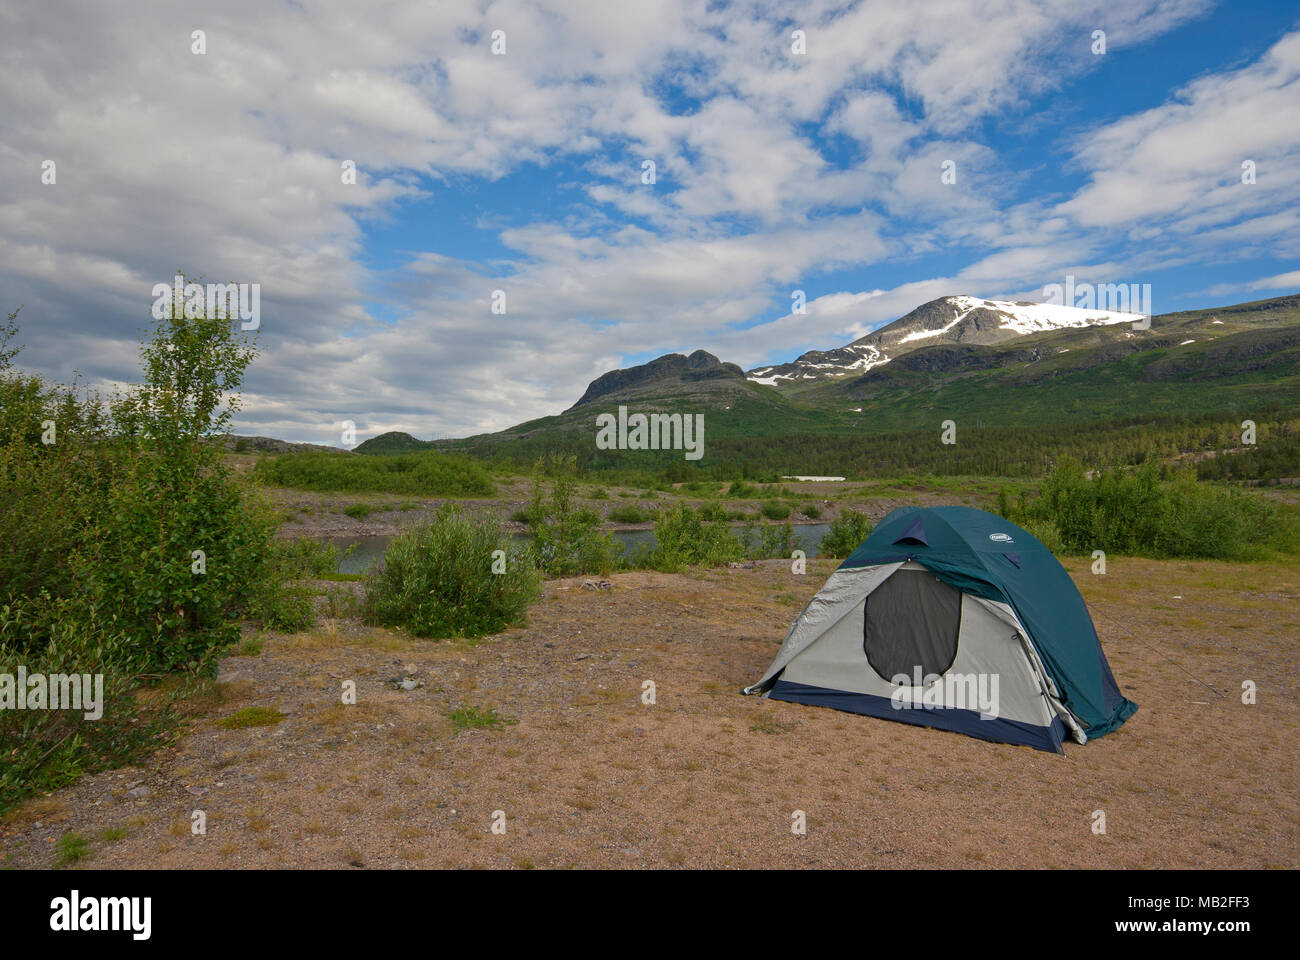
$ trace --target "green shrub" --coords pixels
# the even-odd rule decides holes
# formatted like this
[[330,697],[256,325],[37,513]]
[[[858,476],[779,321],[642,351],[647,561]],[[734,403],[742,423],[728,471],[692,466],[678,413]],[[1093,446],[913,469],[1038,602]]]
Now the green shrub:
[[[272,578],[271,541],[277,518],[226,465],[215,436],[222,436],[237,405],[239,380],[255,353],[229,320],[167,317],[158,321],[154,337],[143,345],[144,382],[117,394],[107,405],[94,396],[79,398],[74,388],[33,388],[30,378],[0,378],[0,409],[22,418],[53,419],[60,427],[55,444],[29,443],[30,431],[14,431],[0,451],[0,598],[32,598],[38,589],[57,597],[75,597],[89,608],[108,611],[137,671],[211,670],[218,652],[238,638],[237,621]],[[30,500],[33,488],[58,499],[39,506]]]
[[805,516],[811,519],[819,519],[822,514],[822,510],[816,503],[805,503],[800,506],[800,512]]
[[1242,560],[1256,559],[1272,549],[1291,554],[1300,550],[1289,515],[1257,495],[1218,484],[1197,481],[1191,469],[1178,472],[1172,481],[1162,481],[1156,464],[1149,463],[1136,470],[1104,470],[1089,479],[1077,462],[1066,459],[1043,481],[1037,499],[1022,498],[1014,508],[1007,497],[999,498],[999,511],[1008,510],[1011,519],[1035,535],[1056,552],[1086,554],[1097,549],[1116,554]]
[[1065,545],[1058,528],[1053,521],[1046,519],[1028,519],[1021,526],[1038,540],[1055,555],[1063,555],[1067,553]]
[[829,528],[819,547],[819,555],[823,557],[842,558],[849,556],[870,534],[874,526],[866,515],[858,511],[850,509],[844,511],[830,523]]
[[376,512],[380,512],[387,508],[366,503],[353,503],[344,508],[343,513],[349,517],[358,520],[363,519]]
[[83,712],[62,710],[0,710],[0,816],[31,794],[48,792],[75,782],[81,775],[126,765],[153,750],[176,725],[176,716],[164,707],[144,714],[137,706],[130,640],[112,616],[75,598],[56,598],[46,595],[0,604],[0,672],[13,676],[22,665],[29,675],[86,674],[103,676],[102,717],[88,722]]
[[[523,621],[528,606],[539,594],[539,577],[530,558],[512,546],[495,517],[468,517],[453,505],[446,505],[427,523],[394,537],[387,547],[382,566],[369,572],[365,581],[364,617],[368,622],[386,626],[401,626],[420,637],[439,638],[456,636],[475,637],[495,633]],[[505,551],[504,573],[493,573],[494,552]]]
[[[105,717],[89,723],[73,711],[0,711],[0,808],[31,792],[69,783],[83,772],[126,763],[152,747],[175,720],[166,708],[142,714],[133,693],[139,678],[179,671],[211,675],[220,652],[239,637],[238,619],[276,591],[271,537],[277,518],[226,465],[219,442],[238,403],[238,385],[255,352],[228,319],[183,316],[173,309],[142,348],[143,382],[119,392],[108,402],[72,387],[59,387],[6,369],[13,324],[0,329],[0,641],[0,672],[13,673],[19,664],[33,673],[86,673],[104,676]],[[45,421],[56,424],[54,443],[42,443]]]
[[722,504],[715,502],[709,502],[700,505],[696,510],[697,513],[702,520],[709,521],[726,521],[731,519],[731,512],[726,509]]
[[686,506],[680,506],[662,512],[654,524],[657,546],[647,559],[648,564],[657,569],[669,572],[679,571],[689,565],[714,565],[743,559],[746,553],[746,543],[734,534],[724,520],[704,521],[697,512]]
[[310,628],[316,624],[315,609],[310,591],[303,587],[291,584],[268,583],[266,589],[255,593],[248,607],[247,613],[250,618],[259,622],[263,627],[286,633],[296,633]]
[[[529,552],[536,566],[548,576],[559,577],[587,573],[605,574],[617,567],[623,548],[612,535],[599,530],[600,516],[592,510],[576,508],[576,472],[573,457],[550,457],[535,463],[533,499],[527,511],[531,542]],[[548,497],[542,479],[547,475],[554,477]]]
[[742,480],[732,482],[729,487],[727,494],[728,498],[745,499],[752,499],[758,495],[758,489],[755,485]]
[[265,485],[326,492],[362,492],[455,497],[491,496],[495,491],[490,475],[480,462],[461,455],[432,451],[395,455],[370,455],[309,451],[260,459],[253,469],[254,476]]
[[762,514],[769,519],[774,520],[785,520],[791,515],[791,508],[786,504],[779,501],[765,501],[761,507]]
[[531,505],[517,509],[511,513],[510,519],[516,523],[527,524],[532,524],[543,518],[544,514],[535,514]]
[[752,559],[790,558],[795,550],[804,548],[803,539],[795,535],[793,525],[788,522],[781,524],[772,524],[747,527],[746,534],[747,554]]
[[608,518],[611,522],[633,524],[648,522],[648,515],[639,504],[621,504],[614,507],[609,511]]
[[336,544],[309,538],[300,538],[294,540],[276,539],[272,546],[272,562],[276,565],[277,579],[281,580],[294,579],[321,578],[337,573],[341,554]]
[[717,492],[723,486],[719,482],[708,480],[693,480],[683,484],[681,489],[685,492],[697,494],[711,495]]

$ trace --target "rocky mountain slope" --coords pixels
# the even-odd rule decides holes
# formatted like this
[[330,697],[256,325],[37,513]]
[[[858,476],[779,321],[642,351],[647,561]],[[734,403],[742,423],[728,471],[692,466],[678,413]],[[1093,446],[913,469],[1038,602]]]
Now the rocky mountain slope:
[[746,374],[752,381],[773,386],[792,386],[862,374],[916,350],[948,344],[979,345],[1001,344],[1032,334],[1094,326],[1130,324],[1141,319],[1140,315],[1037,303],[987,300],[962,295],[945,297],[923,304],[903,317],[843,347],[826,351],[809,351],[790,363],[756,368]]

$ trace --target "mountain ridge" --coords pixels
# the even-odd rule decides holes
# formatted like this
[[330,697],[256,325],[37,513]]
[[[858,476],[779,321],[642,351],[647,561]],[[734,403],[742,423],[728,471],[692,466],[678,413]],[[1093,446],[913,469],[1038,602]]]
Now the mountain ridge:
[[[1069,322],[1037,330],[1031,305],[1021,304],[1015,320],[1029,319],[1010,331],[1006,312],[985,306],[1010,301],[979,301],[962,310],[942,297],[853,342],[888,348],[907,337],[916,345],[881,362],[820,377],[777,379],[774,385],[704,351],[668,354],[643,364],[597,376],[575,404],[559,414],[521,423],[501,431],[453,440],[423,441],[395,431],[364,442],[356,452],[383,453],[432,448],[496,455],[508,449],[524,452],[589,444],[592,416],[612,404],[640,405],[663,412],[710,412],[710,437],[773,437],[815,433],[853,433],[916,429],[941,413],[979,411],[998,422],[1039,425],[1091,421],[1129,415],[1136,409],[1166,415],[1300,403],[1300,294],[1221,307],[1156,315],[1147,329],[1132,329],[1133,315],[1113,315],[1104,322],[1079,322],[1100,314],[1074,307],[1085,317],[1057,313]],[[852,364],[864,355],[857,351],[846,355]]]
[[862,374],[920,349],[953,343],[987,346],[1011,341],[1023,336],[1057,330],[1138,322],[1143,319],[1140,314],[1019,301],[988,300],[964,295],[950,295],[922,304],[900,318],[837,349],[808,351],[789,363],[756,367],[745,374],[751,381],[773,386],[792,385]]

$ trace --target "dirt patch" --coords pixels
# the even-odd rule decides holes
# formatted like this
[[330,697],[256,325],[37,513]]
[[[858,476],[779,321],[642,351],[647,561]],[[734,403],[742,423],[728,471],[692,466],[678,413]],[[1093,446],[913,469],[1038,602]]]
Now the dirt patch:
[[[1294,566],[1112,560],[1107,576],[1090,576],[1085,560],[1067,563],[1088,600],[1119,684],[1142,708],[1119,732],[1058,756],[830,710],[738,696],[767,667],[790,623],[835,565],[817,560],[799,577],[782,561],[681,575],[635,572],[613,575],[608,590],[576,579],[549,583],[527,626],[478,642],[428,642],[342,618],[309,633],[267,639],[257,655],[225,659],[219,684],[183,739],[138,768],[104,773],[25,805],[0,825],[0,862],[15,867],[51,867],[58,837],[71,830],[89,838],[92,867],[871,867],[1289,867],[1300,855],[1296,657],[1300,616]],[[1241,704],[1242,681],[1257,684],[1258,704]],[[790,832],[796,809],[807,815],[807,835]],[[356,705],[340,702],[346,681],[356,684]],[[191,832],[196,810],[206,817],[206,835]],[[1096,810],[1106,814],[1106,834],[1092,832]],[[655,704],[642,702],[646,681],[654,683]]]

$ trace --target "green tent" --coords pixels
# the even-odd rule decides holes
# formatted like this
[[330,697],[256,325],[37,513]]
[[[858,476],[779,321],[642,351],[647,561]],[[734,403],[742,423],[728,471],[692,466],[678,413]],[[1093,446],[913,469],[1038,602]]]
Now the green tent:
[[1081,595],[1052,553],[1027,531],[993,514],[967,507],[943,506],[926,508],[906,507],[891,512],[831,577],[798,618],[767,673],[744,692],[967,733],[985,739],[1059,751],[1067,734],[1080,743],[1116,730],[1138,706],[1121,696]]

